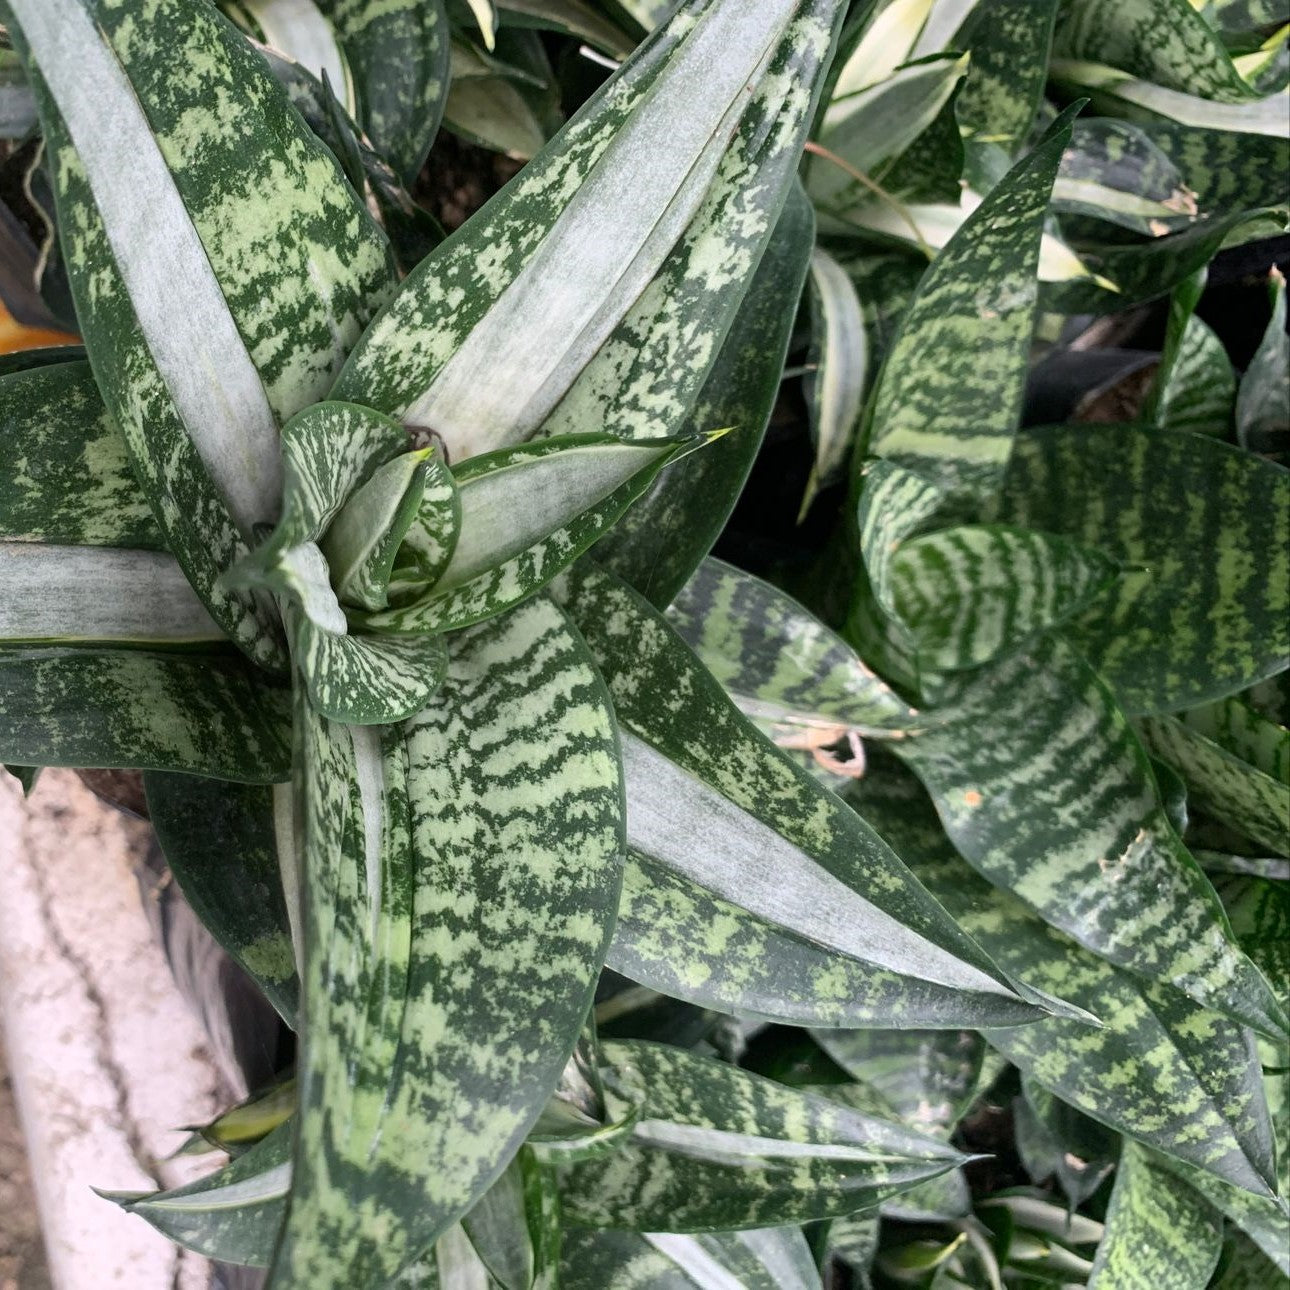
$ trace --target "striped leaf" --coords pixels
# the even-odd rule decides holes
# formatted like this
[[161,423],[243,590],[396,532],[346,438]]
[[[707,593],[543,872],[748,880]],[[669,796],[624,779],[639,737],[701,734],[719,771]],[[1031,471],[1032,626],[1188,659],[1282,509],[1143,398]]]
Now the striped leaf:
[[53,166],[63,248],[82,329],[108,410],[125,434],[135,469],[170,548],[226,633],[263,664],[281,666],[283,655],[268,601],[217,587],[217,578],[247,547],[255,524],[275,519],[279,504],[278,424],[326,392],[349,348],[388,289],[391,270],[386,242],[324,148],[313,139],[255,53],[214,9],[173,0],[108,4],[102,0],[14,0],[22,48],[40,73],[33,75]]
[[609,1156],[560,1170],[561,1205],[566,1218],[582,1227],[626,1227],[641,1231],[703,1232],[806,1221],[865,1209],[964,1160],[949,1146],[814,1095],[791,1089],[734,1067],[663,1045],[636,1041],[605,1044],[606,1085],[641,1100],[645,1109],[628,1143]]
[[963,525],[916,537],[900,545],[891,558],[889,573],[895,609],[914,640],[921,666],[932,671],[971,669],[1020,647],[1037,634],[1077,614],[1113,581],[1117,567],[1097,551],[1042,532],[1000,525]]
[[273,831],[274,792],[262,785],[242,785],[191,776],[150,771],[144,777],[150,820],[183,895],[208,931],[255,981],[286,1022],[295,1028],[299,986]]
[[1176,769],[1188,787],[1188,800],[1231,828],[1278,853],[1290,856],[1290,784],[1258,769],[1175,717],[1163,715],[1144,718],[1137,724],[1148,748]]
[[777,588],[718,560],[706,559],[667,610],[667,620],[746,716],[775,730],[785,746],[798,735],[801,742],[834,742],[848,730],[879,737],[897,737],[920,722],[920,714],[896,695],[843,640]]
[[187,1248],[228,1263],[260,1267],[267,1266],[282,1216],[283,1202],[290,1186],[291,1168],[290,1156],[292,1124],[281,1125],[260,1142],[216,1172],[187,1186],[149,1195],[102,1193],[109,1199],[115,1200],[128,1212],[145,1219],[160,1232]]
[[984,496],[994,490],[1008,462],[1020,412],[1036,296],[1036,271],[1045,211],[1063,149],[1069,141],[1070,115],[1055,123],[1039,146],[1003,179],[962,226],[926,273],[885,361],[870,404],[866,452],[923,473],[950,495]]
[[1136,427],[1090,426],[1028,430],[1020,438],[994,517],[1001,521],[1069,536],[1129,568],[1109,594],[1069,626],[1071,636],[1131,713],[1177,710],[1230,694],[1285,668],[1290,657],[1290,472],[1212,438]]
[[1014,155],[1029,135],[1041,103],[1057,5],[1056,0],[976,0],[956,32],[948,34],[943,47],[970,51],[971,71],[956,105],[957,115],[969,139],[978,143],[1001,145]]
[[[595,430],[635,439],[679,430],[695,400],[766,245],[794,174],[820,68],[830,53],[838,0],[775,0],[752,7],[690,0],[653,41],[647,42],[503,193],[405,281],[395,302],[368,333],[336,385],[335,397],[354,398],[441,433],[453,462],[529,438],[540,429],[556,434]],[[534,301],[544,324],[532,326]]]
[[567,1290],[603,1290],[610,1286],[630,1286],[637,1290],[707,1290],[718,1285],[725,1290],[821,1290],[821,1282],[808,1243],[799,1228],[780,1226],[729,1233],[691,1234],[572,1229],[564,1235],[559,1284]]
[[1224,439],[1232,422],[1236,390],[1236,379],[1224,346],[1212,329],[1193,312],[1204,288],[1204,271],[1178,286],[1171,299],[1166,336],[1157,373],[1142,409],[1142,420],[1159,427],[1213,435]]
[[1284,1004],[1290,1004],[1290,883],[1253,875],[1231,875],[1217,878],[1215,884],[1238,940],[1275,986]]
[[[867,1091],[878,1094],[898,1121],[919,1132],[946,1141],[976,1095],[986,1044],[977,1031],[866,1030],[815,1030],[812,1035],[830,1057]],[[961,1171],[954,1170],[883,1203],[882,1216],[912,1221],[931,1221],[961,1218],[972,1208],[967,1183]],[[824,1096],[840,1097],[856,1085],[817,1089]]]
[[1218,1261],[1222,1242],[1222,1219],[1205,1199],[1152,1159],[1151,1154],[1131,1141],[1124,1144],[1106,1221],[1106,1234],[1099,1245],[1089,1285],[1096,1290],[1157,1290],[1166,1286],[1205,1286]]
[[1283,135],[1274,137],[1232,133],[1217,128],[1189,127],[1154,115],[1151,120],[1139,120],[1134,127],[1173,160],[1189,190],[1193,191],[1199,209],[1212,217],[1248,210],[1290,203],[1290,184],[1285,177],[1290,169],[1290,140]]
[[449,30],[442,0],[317,0],[341,40],[358,101],[358,117],[378,152],[390,161],[397,173],[410,184],[418,173],[437,132],[448,87]]
[[1287,292],[1284,278],[1274,272],[1271,281],[1273,301],[1272,314],[1263,338],[1241,381],[1236,408],[1238,439],[1243,446],[1253,451],[1278,453],[1282,465],[1290,461],[1290,397],[1286,394],[1290,381],[1290,339],[1287,335]]
[[132,471],[125,441],[107,413],[87,362],[75,362],[34,369],[0,378],[0,437],[6,448],[0,460],[0,536],[7,540],[42,542],[64,545],[162,549],[165,544]]
[[286,694],[268,685],[232,653],[153,653],[142,650],[34,650],[0,652],[0,760],[21,765],[176,770],[246,783],[272,783],[289,778],[291,762],[288,705]]
[[1218,33],[1189,0],[1076,0],[1065,9],[1054,46],[1057,56],[1107,64],[1164,87],[1224,103],[1240,103],[1255,96],[1255,91],[1237,70]]
[[1235,1186],[1268,1198],[1273,1182],[1271,1131],[1250,1032],[1203,1008],[1169,984],[1147,982],[1090,953],[1032,915],[1019,901],[975,876],[947,841],[921,788],[889,758],[877,756],[865,778],[845,791],[912,860],[914,872],[971,934],[981,940],[1008,969],[1097,1013],[1102,1029],[1055,1017],[1031,1025],[987,1030],[987,1039],[1016,1065],[1090,1117]]
[[794,184],[757,270],[685,424],[683,433],[699,434],[715,426],[732,426],[734,431],[710,444],[680,469],[664,473],[596,546],[596,557],[660,608],[666,607],[711,548],[734,507],[756,455],[777,400],[797,306],[815,238],[814,211],[800,184]]
[[818,248],[811,256],[809,295],[813,336],[811,358],[813,370],[808,379],[808,412],[815,455],[798,519],[804,518],[819,490],[837,480],[844,470],[858,427],[867,375],[867,341],[859,298],[850,277],[828,253]]
[[1199,1002],[1278,1038],[1288,1023],[1264,979],[1227,936],[1218,902],[1202,871],[1177,836],[1160,803],[1147,755],[1106,687],[1064,639],[1049,637],[964,684],[937,724],[899,746],[899,752],[928,787],[949,837],[976,869],[1092,951],[1150,981],[1170,982]]
[[592,546],[668,464],[707,442],[705,438],[624,441],[605,434],[555,438],[479,456],[454,469],[460,512],[460,532],[443,572],[426,592],[407,603],[376,613],[354,615],[355,622],[380,633],[441,632],[465,627],[500,612],[533,594]]
[[31,542],[0,543],[0,644],[29,643],[103,644],[151,647],[211,646],[226,639],[174,559],[165,552],[104,547],[51,545]]
[[1224,1236],[1223,1248],[1218,1271],[1212,1284],[1215,1290],[1264,1290],[1267,1286],[1276,1284],[1277,1268],[1254,1242],[1240,1231],[1229,1225]]
[[305,742],[304,848],[306,949],[299,1122],[290,1208],[271,1284],[321,1285],[342,1279],[378,1283],[392,1277],[472,1206],[513,1154],[555,1085],[586,1013],[617,903],[621,848],[621,784],[609,705],[584,645],[549,601],[539,599],[452,640],[447,679],[428,707],[405,727],[373,732],[329,726],[298,704]]
[[[897,858],[868,826],[753,729],[661,617],[636,593],[610,576],[580,564],[551,585],[554,597],[569,609],[608,685],[618,719],[627,787],[627,834],[630,860],[650,873],[640,890],[699,887],[699,902],[716,900],[720,912],[743,909],[791,943],[829,952],[833,960],[887,973],[874,984],[885,994],[901,995],[911,979],[961,992],[966,1017],[991,1006],[1012,1009],[1022,1000],[1051,1007],[998,973],[917,885]],[[683,939],[658,938],[660,923],[647,920],[666,911],[669,901],[652,897],[642,925],[627,916],[620,921],[611,962],[620,967],[627,952],[633,956],[632,977],[646,985],[675,981]],[[734,960],[726,938],[739,924],[715,919],[697,944],[686,921],[694,916],[694,893],[667,916],[691,933],[690,988],[715,985],[742,1012],[735,986],[747,970]],[[754,959],[766,946],[765,931],[754,924],[745,948]],[[724,959],[729,964],[713,982],[713,967]]]
[[1179,716],[1186,725],[1262,772],[1282,782],[1290,781],[1290,729],[1258,709],[1254,695],[1247,693],[1185,712]]

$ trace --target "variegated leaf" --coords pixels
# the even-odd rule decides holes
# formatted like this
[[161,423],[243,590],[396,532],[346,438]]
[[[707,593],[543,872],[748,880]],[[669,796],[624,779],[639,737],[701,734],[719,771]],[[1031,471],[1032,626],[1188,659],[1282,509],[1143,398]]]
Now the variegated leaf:
[[[751,8],[693,0],[627,63],[487,210],[408,277],[395,303],[367,335],[335,387],[335,397],[356,398],[442,434],[453,462],[529,438],[540,428],[555,434],[596,430],[636,439],[679,430],[705,379],[784,203],[840,5],[834,0],[775,0]],[[523,322],[532,301],[540,301],[545,325],[537,330]]]
[[123,1193],[103,1193],[185,1248],[231,1263],[258,1267],[267,1265],[282,1216],[283,1203],[290,1185],[292,1124],[284,1124],[225,1167],[196,1182],[172,1190],[146,1195]]
[[[1203,268],[1178,284],[1171,295],[1164,341],[1151,385],[1143,399],[1139,417],[1145,424],[1211,433],[1226,439],[1235,395],[1235,378],[1221,342],[1194,312],[1204,293],[1209,269]],[[1217,415],[1204,415],[1209,408],[1217,408]],[[1169,404],[1174,404],[1172,426]]]
[[382,633],[444,632],[464,627],[500,612],[530,596],[591,547],[667,465],[707,442],[704,438],[625,441],[604,434],[548,439],[479,456],[454,469],[461,528],[447,563],[435,583],[418,596],[388,610],[352,616],[357,624]]
[[895,610],[911,636],[922,667],[934,671],[971,669],[1018,648],[1039,633],[1081,612],[1115,579],[1116,566],[1097,551],[1043,532],[1001,525],[962,525],[915,537],[901,544],[892,555],[888,573]]
[[242,782],[271,784],[290,777],[289,699],[231,653],[153,653],[142,650],[73,650],[37,649],[0,651],[0,761],[22,765],[177,770]]
[[[729,1010],[742,1012],[739,985],[765,986],[765,966],[748,969],[767,948],[767,924],[781,944],[807,950],[806,962],[825,951],[854,982],[858,969],[883,971],[873,984],[900,1010],[921,995],[923,982],[958,991],[966,1016],[1002,1006],[1011,1012],[1024,999],[1040,1008],[1061,1006],[1032,996],[993,966],[908,876],[901,862],[861,820],[752,728],[655,610],[628,586],[590,567],[579,564],[552,585],[552,592],[574,617],[607,683],[619,722],[627,787],[628,855],[649,877],[628,875],[629,890],[647,898],[621,921],[610,961],[644,984],[674,991],[680,975],[682,998],[703,990],[725,996]],[[694,938],[695,914],[706,907],[726,915],[742,910],[756,919],[713,917],[702,940]],[[663,918],[687,932],[660,954]],[[691,944],[688,960],[678,959],[677,950]],[[831,1015],[841,1000],[831,989]],[[742,940],[742,963],[732,952]]]
[[929,788],[948,835],[974,867],[1095,953],[1151,981],[1169,982],[1207,1006],[1280,1038],[1288,1022],[1264,979],[1226,934],[1214,892],[1165,815],[1145,752],[1103,682],[1063,638],[1051,636],[965,683],[935,725],[897,748]]
[[1177,710],[1233,693],[1285,668],[1290,660],[1290,472],[1210,437],[1129,426],[1086,426],[1029,430],[1021,434],[993,519],[1065,535],[1098,550],[1128,569],[1111,591],[1068,627],[1070,635],[1130,713]]
[[850,277],[828,253],[818,248],[811,258],[810,295],[813,334],[808,409],[815,455],[798,519],[804,518],[819,490],[841,477],[857,431],[868,369],[866,333],[859,299]]
[[150,770],[144,777],[150,820],[184,897],[207,929],[256,982],[289,1026],[295,1027],[299,985],[273,830],[275,797],[281,810],[290,807],[286,791]]
[[0,440],[5,444],[0,460],[0,537],[7,540],[133,548],[162,549],[165,544],[132,471],[125,441],[107,413],[88,363],[74,362],[42,367],[0,378]]
[[[1059,7],[1055,0],[976,0],[969,8],[959,28],[945,38],[943,48],[969,51],[972,67],[957,105],[957,114],[970,141],[1001,146],[1015,154],[1032,128],[1042,99],[1055,15]],[[945,9],[952,11],[956,5],[942,1]]]
[[1103,1025],[1098,1030],[1056,1017],[1025,1026],[987,1030],[987,1039],[1012,1062],[1090,1117],[1249,1192],[1269,1198],[1273,1184],[1271,1128],[1258,1074],[1254,1042],[1249,1031],[1200,1006],[1169,984],[1146,982],[1093,955],[1029,913],[1019,901],[975,876],[942,834],[922,788],[887,756],[878,756],[864,779],[848,786],[847,793],[911,859],[914,872],[972,934],[979,938],[1009,970],[1094,1011]]
[[1205,1286],[1217,1263],[1222,1242],[1222,1219],[1205,1199],[1170,1172],[1154,1162],[1150,1153],[1131,1141],[1124,1144],[1106,1220],[1106,1234],[1099,1246],[1089,1285],[1096,1290],[1157,1290],[1166,1286]]
[[925,720],[870,669],[843,640],[779,589],[716,559],[706,559],[667,610],[668,621],[739,708],[784,746],[832,744],[850,730],[877,737],[898,738]]
[[388,159],[405,182],[411,183],[420,169],[438,129],[448,85],[449,28],[442,0],[318,0],[341,40],[356,91],[359,119],[378,152]]
[[714,427],[735,427],[676,470],[664,472],[597,545],[595,557],[660,608],[666,607],[711,548],[734,507],[757,453],[780,391],[785,356],[791,337],[796,309],[815,239],[814,211],[800,184],[795,183],[728,333],[687,418],[683,433],[700,434]]
[[854,1212],[948,1170],[963,1159],[954,1148],[840,1105],[680,1049],[636,1041],[605,1044],[606,1085],[641,1099],[644,1109],[628,1143],[610,1155],[559,1171],[562,1210],[573,1223],[594,1227],[626,1227],[641,1231],[704,1232],[796,1222]]
[[825,113],[817,144],[829,155],[813,156],[808,173],[808,191],[819,208],[829,216],[824,226],[832,230],[849,224],[852,208],[875,202],[874,180],[881,181],[886,163],[895,162],[933,122],[968,72],[968,59],[966,55],[950,54],[912,63],[873,85],[833,100]]
[[1076,121],[1053,191],[1053,207],[1059,212],[1089,216],[1156,237],[1192,222],[1198,217],[1197,199],[1185,183],[1179,167],[1141,127],[1122,121],[1106,118]]
[[283,1285],[390,1279],[464,1214],[493,1181],[536,1119],[559,1076],[585,1015],[617,903],[622,843],[621,783],[608,700],[584,647],[561,613],[543,598],[452,639],[448,678],[429,706],[405,727],[376,733],[330,726],[298,706],[305,736],[304,871],[306,946],[301,1102],[290,1210],[270,1281]]
[[1280,854],[1290,856],[1290,783],[1273,777],[1231,753],[1184,721],[1165,715],[1142,718],[1138,725],[1148,748],[1176,769],[1186,784],[1190,801],[1224,824]]
[[724,1290],[821,1290],[821,1281],[809,1246],[799,1228],[778,1226],[730,1233],[691,1234],[572,1229],[564,1235],[560,1283],[566,1290],[603,1290],[610,1286],[629,1286],[639,1290],[708,1290],[719,1285]]
[[1284,137],[1285,91],[1239,101],[1218,101],[1148,80],[1097,61],[1056,58],[1049,65],[1050,77],[1067,93],[1088,94],[1098,112],[1148,123],[1162,117],[1179,125],[1201,129],[1275,138]]
[[1255,96],[1255,91],[1237,70],[1217,31],[1189,0],[1075,0],[1065,9],[1053,48],[1059,57],[1109,64],[1157,85],[1223,103],[1240,103]]
[[[1182,713],[1179,718],[1188,726],[1263,773],[1283,783],[1290,782],[1290,729],[1260,708],[1255,692],[1242,694]],[[1281,674],[1276,680],[1286,680],[1286,674]]]
[[245,550],[255,524],[275,519],[279,504],[278,423],[325,392],[346,353],[390,286],[391,266],[385,241],[325,149],[312,138],[254,52],[214,9],[173,0],[108,5],[101,0],[13,0],[20,44],[39,73],[33,75],[52,159],[63,245],[82,328],[108,409],[125,433],[132,461],[171,549],[227,634],[262,664],[281,666],[283,655],[268,601],[217,587],[218,576]]
[[980,498],[992,492],[1006,468],[1019,418],[1036,296],[1036,273],[1044,216],[1062,152],[1069,140],[1070,115],[1055,123],[1039,146],[1003,179],[956,233],[924,277],[887,356],[871,401],[864,451],[924,474],[951,496]]

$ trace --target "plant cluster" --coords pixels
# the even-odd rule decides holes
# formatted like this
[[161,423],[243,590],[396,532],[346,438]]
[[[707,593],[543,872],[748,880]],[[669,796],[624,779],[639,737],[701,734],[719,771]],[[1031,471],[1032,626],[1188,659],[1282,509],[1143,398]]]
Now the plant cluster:
[[[295,1067],[193,1139],[231,1157],[197,1184],[117,1201],[190,1249],[267,1271],[269,1286],[813,1289],[830,1286],[1264,1288],[1290,1275],[1290,729],[1290,363],[1284,279],[1268,274],[1290,206],[1285,0],[468,0],[3,0],[3,184],[31,231],[41,307],[84,344],[8,356],[0,381],[0,758],[29,788],[40,766],[138,769],[171,872],[212,934],[259,985],[297,1039]],[[516,176],[451,234],[424,201],[440,128],[509,158]],[[1270,298],[1238,371],[1205,301],[1236,256]],[[1165,296],[1169,307],[1147,360],[1106,340]],[[721,535],[751,476],[770,553]],[[1121,411],[1093,421],[1088,406],[1110,386]]]

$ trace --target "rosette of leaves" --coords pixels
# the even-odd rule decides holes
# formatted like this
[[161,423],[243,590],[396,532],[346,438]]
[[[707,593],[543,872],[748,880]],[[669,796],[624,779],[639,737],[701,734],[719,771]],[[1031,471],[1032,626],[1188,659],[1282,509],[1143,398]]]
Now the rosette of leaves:
[[[842,11],[836,0],[687,3],[609,79],[499,197],[400,280],[366,165],[353,166],[351,108],[397,175],[440,106],[423,65],[396,63],[420,88],[399,100],[411,133],[393,130],[362,67],[362,36],[391,14],[431,25],[433,6],[336,6],[353,91],[343,118],[215,9],[197,0],[12,0],[5,15],[39,111],[64,263],[88,360],[35,365],[2,378],[8,463],[0,485],[0,753],[7,765],[141,768],[170,866],[218,939],[262,985],[300,1041],[289,1122],[276,1111],[242,1130],[234,1163],[181,1195],[121,1199],[184,1243],[230,1261],[268,1265],[271,1285],[428,1284],[480,1275],[525,1285],[553,1276],[560,1224],[654,1235],[587,1249],[586,1266],[660,1254],[679,1266],[800,1264],[801,1244],[724,1234],[846,1215],[955,1168],[962,1156],[944,1141],[672,1046],[598,1044],[587,1010],[606,961],[674,993],[710,995],[728,1010],[813,1024],[1025,1025],[1048,1015],[1091,1018],[1001,970],[935,901],[873,828],[757,732],[656,608],[689,579],[733,504],[774,400],[812,235],[795,172]],[[272,5],[243,5],[263,41],[273,41]]]

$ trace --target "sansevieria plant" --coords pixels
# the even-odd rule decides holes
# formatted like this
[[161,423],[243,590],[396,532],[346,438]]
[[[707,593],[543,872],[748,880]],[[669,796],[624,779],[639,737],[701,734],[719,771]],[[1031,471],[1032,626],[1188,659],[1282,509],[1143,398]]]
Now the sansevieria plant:
[[[817,1287],[833,1284],[1136,1286],[1138,1250],[1157,1290],[1286,1272],[1287,1044],[1290,590],[1284,282],[1242,377],[1197,311],[1210,259],[1285,226],[1285,37],[1271,3],[1057,0],[705,0],[594,5],[570,0],[3,0],[22,191],[51,224],[38,263],[50,308],[65,282],[83,348],[14,355],[0,379],[0,757],[26,784],[45,765],[142,770],[150,816],[180,888],[298,1037],[294,1071],[202,1131],[232,1158],[190,1187],[113,1198],[190,1249],[267,1271],[270,1287]],[[1025,391],[1090,320],[1172,292],[1164,340],[1133,424],[1021,424]],[[786,515],[824,535],[814,549],[749,572],[709,555],[757,463],[767,423],[798,397],[807,445]],[[440,125],[524,166],[451,235],[416,198]],[[1039,1190],[969,1182],[974,1113],[1015,1095],[1015,1153],[1033,1183],[1056,1174],[1074,1217]]]

